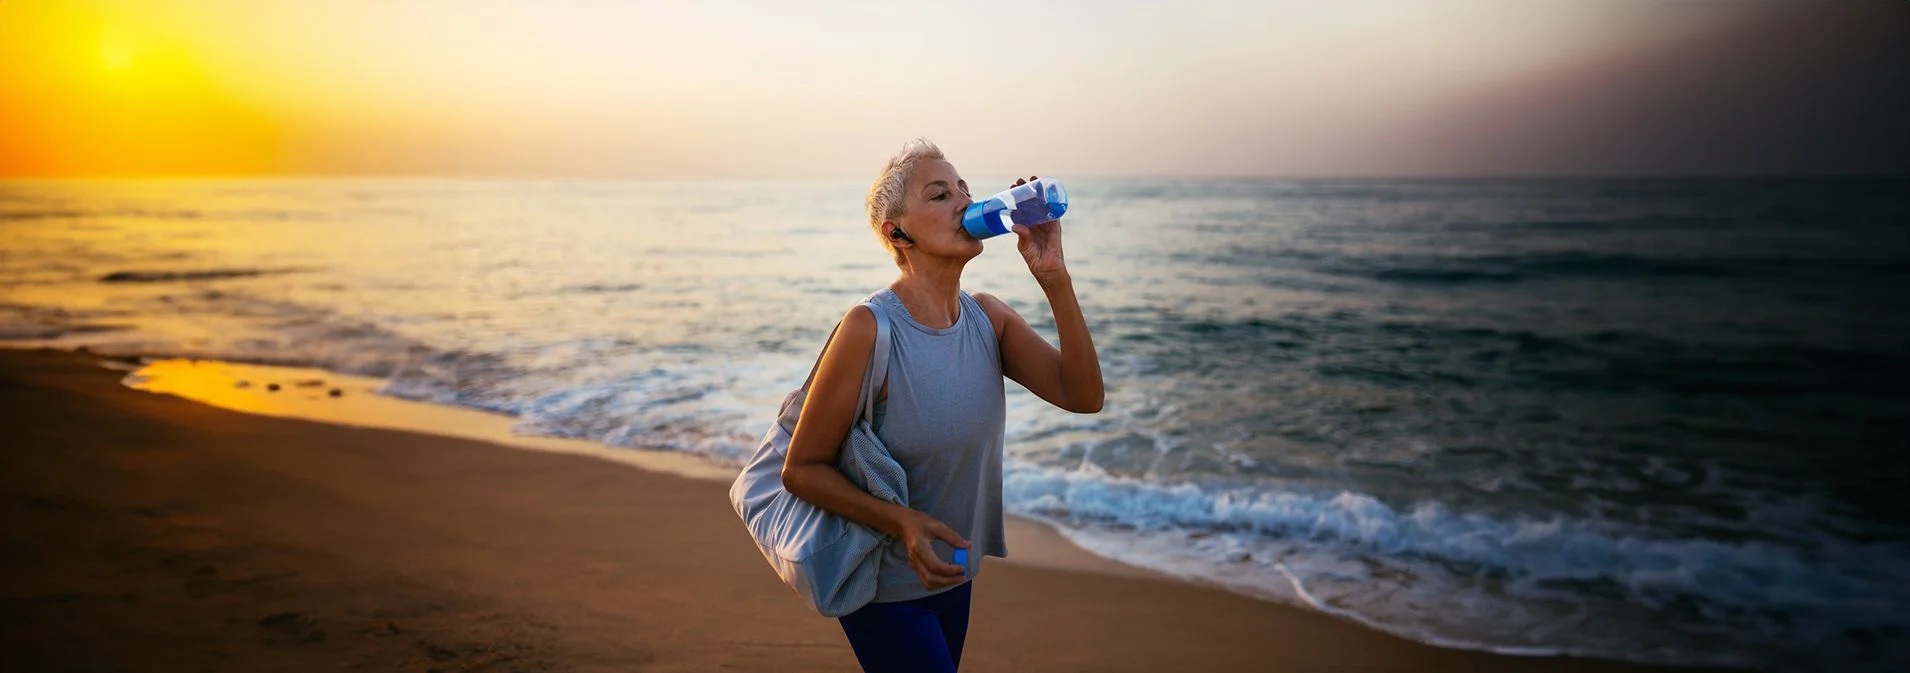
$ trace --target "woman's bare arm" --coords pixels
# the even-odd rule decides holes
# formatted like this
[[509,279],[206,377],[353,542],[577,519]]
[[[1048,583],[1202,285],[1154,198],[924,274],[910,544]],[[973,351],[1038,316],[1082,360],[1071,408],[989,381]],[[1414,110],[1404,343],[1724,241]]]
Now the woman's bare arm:
[[1061,346],[1057,349],[1040,336],[1019,313],[998,298],[986,293],[973,294],[997,327],[1004,375],[1022,385],[1038,397],[1057,407],[1076,413],[1092,414],[1101,410],[1105,394],[1097,353],[1069,278],[1063,275],[1043,281],[1042,286],[1053,310]]
[[[1058,219],[1032,226],[1017,224],[1010,228],[1017,237],[1017,248],[1045,295],[1053,311],[1060,346],[1057,350],[1038,335],[1017,312],[995,297],[978,294],[996,327],[1004,374],[1052,405],[1078,413],[1097,413],[1103,407],[1105,392],[1097,354],[1077,298],[1065,260],[1062,242],[1062,222]],[[1032,176],[1016,181],[1015,187],[1039,178]]]

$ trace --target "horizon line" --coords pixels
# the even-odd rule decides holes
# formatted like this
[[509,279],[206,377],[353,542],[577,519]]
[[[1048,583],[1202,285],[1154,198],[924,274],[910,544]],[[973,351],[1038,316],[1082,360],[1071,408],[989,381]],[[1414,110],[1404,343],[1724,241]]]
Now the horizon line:
[[[1101,180],[1293,182],[1369,181],[1380,182],[1621,180],[1743,180],[1782,179],[1908,179],[1910,172],[1790,171],[1786,172],[1760,172],[1512,173],[1395,174],[1259,174],[1237,173],[1197,174],[1088,173],[1068,175],[1064,179]],[[874,176],[822,176],[800,177],[753,176],[659,176],[570,174],[450,173],[377,173],[325,172],[303,173],[206,173],[140,173],[44,175],[0,175],[0,182],[166,181],[216,180],[420,180],[443,181],[666,182],[834,182],[870,179]],[[990,172],[979,172],[981,176],[995,177]]]

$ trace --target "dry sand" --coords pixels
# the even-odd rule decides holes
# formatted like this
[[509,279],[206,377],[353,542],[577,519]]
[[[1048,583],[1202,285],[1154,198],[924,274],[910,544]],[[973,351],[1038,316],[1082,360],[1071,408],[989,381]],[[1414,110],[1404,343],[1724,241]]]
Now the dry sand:
[[[630,467],[584,451],[530,451],[476,439],[323,423],[239,412],[125,387],[92,356],[46,351],[0,351],[0,540],[0,671],[775,671],[856,671],[853,656],[835,623],[807,611],[768,569],[730,511],[723,483]],[[1645,668],[1566,658],[1513,657],[1426,647],[1329,617],[1094,561],[1048,532],[1023,523],[1010,548],[1034,562],[990,562],[976,584],[974,614],[963,664],[965,671],[1619,671]]]

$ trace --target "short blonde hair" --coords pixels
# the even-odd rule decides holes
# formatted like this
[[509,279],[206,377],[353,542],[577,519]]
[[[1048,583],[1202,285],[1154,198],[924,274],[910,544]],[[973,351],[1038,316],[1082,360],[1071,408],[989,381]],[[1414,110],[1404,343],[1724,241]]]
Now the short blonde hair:
[[917,138],[904,144],[901,150],[884,164],[870,188],[866,198],[866,207],[870,226],[884,247],[889,251],[897,265],[901,266],[905,260],[904,255],[882,231],[881,223],[904,215],[906,202],[906,183],[916,164],[923,160],[946,160],[943,152],[931,141],[926,138]]

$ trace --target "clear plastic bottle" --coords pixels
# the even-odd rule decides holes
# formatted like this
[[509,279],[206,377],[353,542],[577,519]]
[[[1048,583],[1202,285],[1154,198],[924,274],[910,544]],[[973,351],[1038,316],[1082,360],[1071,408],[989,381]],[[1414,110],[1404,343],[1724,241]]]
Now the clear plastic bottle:
[[970,205],[964,213],[962,225],[969,234],[979,239],[1010,233],[1012,224],[1031,226],[1061,218],[1068,208],[1067,192],[1061,182],[1051,177],[1040,177],[1033,181],[1016,186]]

